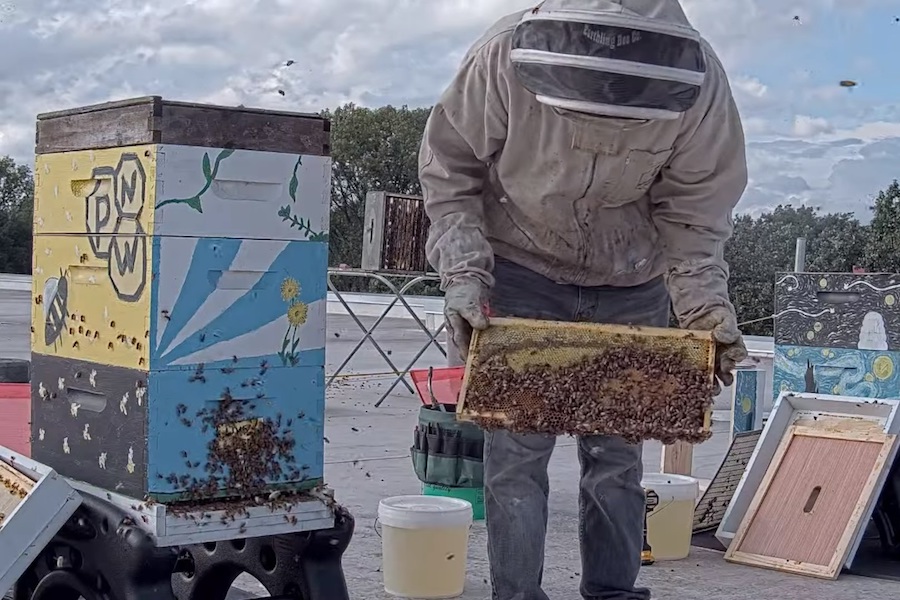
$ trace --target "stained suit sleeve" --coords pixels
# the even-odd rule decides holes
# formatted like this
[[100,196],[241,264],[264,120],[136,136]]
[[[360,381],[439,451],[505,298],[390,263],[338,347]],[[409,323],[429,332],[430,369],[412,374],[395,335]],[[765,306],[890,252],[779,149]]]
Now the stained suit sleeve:
[[494,54],[490,48],[482,48],[480,52],[470,54],[432,111],[427,123],[419,155],[419,175],[424,197],[424,207],[431,224],[426,246],[427,258],[440,275],[442,290],[459,277],[475,277],[489,287],[493,285],[493,252],[485,233],[483,195],[488,165],[502,149],[506,138],[507,124],[508,89],[497,67]]
[[724,245],[733,232],[733,212],[746,187],[748,179],[744,136],[741,120],[723,68],[714,56],[709,58],[707,77],[697,103],[685,116],[684,126],[676,141],[675,152],[650,190],[652,217],[663,244],[667,265],[666,278],[675,313],[682,327],[689,327],[692,322],[718,306],[734,311],[729,299],[728,284],[729,270],[724,258]]

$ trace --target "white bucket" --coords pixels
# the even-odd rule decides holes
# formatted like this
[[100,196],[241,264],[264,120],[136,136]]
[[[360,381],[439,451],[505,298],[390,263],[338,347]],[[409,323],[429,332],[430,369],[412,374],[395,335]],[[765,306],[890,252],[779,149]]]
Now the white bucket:
[[699,494],[699,481],[693,478],[679,475],[650,473],[644,475],[642,486],[646,491],[654,491],[659,499],[659,504],[647,515],[647,536],[654,559],[660,561],[668,561],[684,559],[689,555],[691,543],[694,511]]
[[378,517],[382,527],[382,569],[385,592],[393,596],[415,599],[432,599],[455,598],[462,595],[465,584],[469,528],[473,521],[472,503],[457,498],[433,496],[414,495],[388,498],[379,502]]

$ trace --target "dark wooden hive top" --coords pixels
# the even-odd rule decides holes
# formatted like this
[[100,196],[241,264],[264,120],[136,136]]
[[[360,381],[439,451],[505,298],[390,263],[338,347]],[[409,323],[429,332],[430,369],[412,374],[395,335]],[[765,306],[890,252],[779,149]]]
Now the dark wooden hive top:
[[155,143],[216,148],[228,148],[326,156],[330,155],[330,121],[317,115],[239,107],[227,107],[165,100],[157,95],[111,102],[37,115],[36,154],[41,154],[109,148]]

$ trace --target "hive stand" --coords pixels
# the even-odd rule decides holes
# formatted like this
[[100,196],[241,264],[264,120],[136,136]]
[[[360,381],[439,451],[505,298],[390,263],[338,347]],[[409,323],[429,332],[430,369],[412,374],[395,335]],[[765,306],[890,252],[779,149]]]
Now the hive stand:
[[[335,507],[332,528],[250,538],[239,537],[193,545],[162,547],[148,531],[149,525],[132,517],[132,512],[119,506],[116,502],[81,491],[82,504],[18,579],[13,592],[13,600],[192,600],[225,600],[233,582],[242,572],[255,576],[273,597],[295,600],[350,600],[342,568],[342,557],[354,532],[354,519],[344,508]],[[248,528],[241,535],[252,536],[254,531]]]

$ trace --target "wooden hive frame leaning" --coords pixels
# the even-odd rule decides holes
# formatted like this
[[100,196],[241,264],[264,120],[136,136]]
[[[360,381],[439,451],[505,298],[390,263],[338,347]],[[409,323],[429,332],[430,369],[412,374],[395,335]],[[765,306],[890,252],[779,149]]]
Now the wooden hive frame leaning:
[[[472,408],[479,383],[477,377],[480,368],[490,360],[500,359],[514,372],[520,373],[529,367],[546,365],[553,369],[573,367],[583,360],[596,359],[613,348],[646,350],[652,353],[659,350],[662,357],[680,349],[688,364],[704,374],[704,385],[713,383],[715,360],[715,344],[711,332],[683,330],[679,329],[584,323],[572,323],[514,318],[493,318],[488,330],[474,332],[468,356],[465,376],[456,413],[460,420],[485,422],[492,421],[505,427],[519,425],[502,406],[519,406],[515,399],[499,398],[493,410]],[[695,435],[707,436],[711,428],[712,398],[710,393],[709,405],[698,422],[700,429]],[[581,423],[579,433],[589,434],[589,424]],[[559,434],[574,432],[570,431],[554,431]],[[533,398],[528,406],[535,406]],[[547,411],[549,418],[556,418]]]
[[[730,562],[830,580],[837,578],[846,562],[859,532],[865,521],[873,496],[880,492],[879,482],[894,454],[897,436],[880,431],[876,423],[847,418],[825,417],[814,424],[792,425],[782,438],[777,450],[725,556],[726,560]],[[825,457],[809,444],[817,443],[820,451],[823,443],[841,443],[867,446],[864,457],[848,448],[838,448],[840,455],[849,461],[850,471],[857,471],[853,482],[832,483],[832,487],[848,493],[847,497],[841,498],[834,489],[823,489],[823,485],[814,487],[802,509],[806,523],[794,518],[800,491],[807,468],[791,473],[800,464],[791,458],[791,452]],[[835,527],[830,532],[815,522],[818,513],[832,519],[825,524]],[[825,465],[830,476],[844,475]],[[818,512],[820,494],[826,505]],[[759,523],[768,518],[768,526]],[[767,536],[774,530],[776,538]],[[813,537],[807,540],[802,532]],[[852,458],[863,458],[854,463]]]

